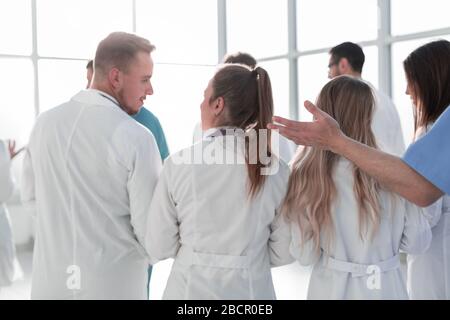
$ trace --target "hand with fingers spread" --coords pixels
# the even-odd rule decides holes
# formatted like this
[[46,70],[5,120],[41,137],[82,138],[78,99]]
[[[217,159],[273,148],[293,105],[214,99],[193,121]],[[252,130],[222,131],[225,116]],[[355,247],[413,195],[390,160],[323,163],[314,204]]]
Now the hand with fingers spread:
[[301,122],[287,119],[280,117],[273,117],[273,121],[279,123],[277,124],[272,123],[268,125],[268,129],[278,129],[282,135],[299,145],[312,146],[332,150],[339,140],[344,136],[339,127],[339,124],[329,115],[321,110],[309,101],[305,101],[304,106],[314,117],[313,122]]

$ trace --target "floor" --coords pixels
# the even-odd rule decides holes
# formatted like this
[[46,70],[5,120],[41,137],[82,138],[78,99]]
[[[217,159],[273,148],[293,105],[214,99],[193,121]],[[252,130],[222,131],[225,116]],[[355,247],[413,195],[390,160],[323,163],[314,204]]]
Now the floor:
[[[307,286],[309,281],[310,273],[310,269],[302,267],[296,263],[272,269],[273,281],[278,299],[289,300],[306,299]],[[32,251],[29,249],[23,249],[17,251],[17,257],[23,272],[23,277],[12,284],[12,286],[0,288],[0,300],[25,300],[30,299],[32,260]],[[161,299],[171,268],[172,260],[168,259],[155,265],[153,269],[150,287],[150,300],[156,300]]]
[[0,300],[26,300],[30,299],[31,282],[32,260],[32,252],[29,248],[25,250],[21,250],[17,252],[17,256],[18,260],[23,276],[19,279],[14,282],[11,286],[7,287],[0,287]]

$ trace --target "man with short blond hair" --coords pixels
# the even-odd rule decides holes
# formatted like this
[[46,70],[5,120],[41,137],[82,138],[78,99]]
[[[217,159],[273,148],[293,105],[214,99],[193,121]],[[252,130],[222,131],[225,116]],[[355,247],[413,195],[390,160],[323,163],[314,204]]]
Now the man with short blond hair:
[[153,94],[151,82],[153,63],[151,56],[154,46],[147,40],[132,34],[116,32],[103,39],[98,46],[94,62],[94,75],[90,88],[75,95],[71,100],[40,115],[32,132],[24,162],[21,189],[23,201],[36,201],[36,238],[34,254],[31,298],[36,299],[146,299],[146,282],[149,259],[143,247],[147,213],[161,167],[159,152],[152,134],[128,116],[138,112],[147,96]]

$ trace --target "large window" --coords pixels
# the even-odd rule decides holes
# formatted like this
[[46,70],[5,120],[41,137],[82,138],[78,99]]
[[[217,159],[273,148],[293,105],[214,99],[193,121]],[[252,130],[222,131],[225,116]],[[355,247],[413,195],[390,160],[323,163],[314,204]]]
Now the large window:
[[[225,53],[244,51],[254,55],[269,72],[272,81],[276,115],[309,119],[310,115],[302,108],[304,99],[315,100],[321,88],[327,81],[328,49],[344,41],[352,41],[361,44],[367,57],[362,77],[393,97],[399,110],[406,140],[412,136],[412,116],[409,99],[404,95],[404,77],[401,63],[409,52],[429,40],[450,35],[450,25],[447,15],[450,4],[449,0],[365,0],[244,0],[65,0],[5,0],[0,2],[0,62],[4,65],[3,69],[5,94],[0,105],[1,120],[0,138],[12,137],[25,144],[36,115],[65,101],[86,85],[85,72],[86,61],[92,58],[99,40],[112,31],[136,32],[150,39],[158,47],[153,55],[155,63],[154,96],[149,98],[147,107],[159,117],[164,126],[172,152],[191,143],[192,130],[199,119],[199,106],[204,88]],[[21,96],[20,124],[11,126],[16,120],[16,111],[9,111],[16,92]]]
[[249,52],[257,58],[260,58],[286,54],[288,49],[287,34],[287,1],[271,0],[227,0],[227,47],[229,52],[242,51]]
[[[423,44],[438,38],[450,39],[450,0],[188,0],[1,0],[0,5],[0,89],[0,139],[16,139],[20,147],[26,144],[37,115],[69,99],[86,85],[86,61],[93,58],[98,42],[112,31],[135,32],[150,39],[157,48],[153,55],[155,63],[153,80],[154,95],[146,100],[146,106],[160,119],[167,137],[170,151],[174,152],[191,144],[194,126],[200,121],[200,106],[203,92],[224,54],[239,51],[248,52],[257,58],[261,66],[267,69],[271,76],[276,114],[290,118],[312,119],[302,106],[305,99],[314,101],[327,79],[328,52],[330,48],[344,41],[356,42],[363,47],[366,57],[362,77],[392,97],[399,111],[406,142],[410,143],[413,132],[412,106],[409,97],[404,94],[406,86],[402,62],[411,51]],[[153,298],[160,298],[168,273],[167,266],[161,273],[154,275],[152,282],[156,289],[151,293]],[[15,173],[20,171],[20,159],[14,163]]]
[[154,95],[149,100],[147,107],[158,116],[165,131],[171,153],[193,144],[193,134],[195,125],[200,122],[200,105],[203,99],[203,93],[207,86],[210,79],[214,72],[214,67],[186,65],[177,65],[161,64],[154,67]]
[[204,0],[193,0],[189,1],[177,0],[137,0],[137,32],[151,40],[156,45],[157,49],[155,52],[156,61],[161,63],[194,64],[216,64],[218,54],[217,9],[217,5],[216,1]]
[[288,63],[287,59],[277,59],[275,60],[265,61],[260,63],[259,65],[267,70],[270,77],[272,88],[273,94],[274,108],[274,112],[279,115],[285,117],[290,117],[289,106],[289,84],[288,67]]
[[86,74],[85,70],[86,62],[77,60],[66,60],[44,59],[40,59],[38,63],[39,87],[39,98],[40,112],[43,112],[60,104],[67,101],[79,91],[85,88],[87,84]]
[[304,100],[315,101],[323,85],[327,82],[329,57],[328,52],[331,47],[346,41],[350,41],[358,43],[364,42],[363,48],[366,58],[362,74],[363,78],[369,81],[378,87],[378,48],[374,45],[377,37],[377,0],[371,0],[366,1],[352,0],[331,1],[325,0],[300,0],[296,2],[297,16],[297,28],[295,29],[297,38],[297,50],[291,54],[298,55],[298,88],[298,101],[291,101],[291,107],[298,108],[298,113],[300,120],[311,120],[312,116],[303,108]]
[[154,88],[154,95],[147,100],[146,106],[159,117],[165,131],[170,151],[174,152],[191,144],[195,125],[200,122],[200,107],[203,97],[203,93],[214,71],[214,67],[218,61],[218,41],[217,2],[209,0],[169,0],[165,1],[153,0],[136,0],[136,29],[139,34],[149,38],[156,47],[153,57],[156,63],[152,80]]
[[0,54],[17,54],[30,55],[32,50],[32,37],[31,14],[31,0],[4,0],[0,2]]
[[[18,148],[23,146],[27,143],[32,126],[35,118],[34,99],[33,95],[34,87],[32,61],[28,58],[0,58],[0,70],[2,70],[2,77],[0,77],[1,98],[0,101],[0,140],[16,140]],[[13,161],[13,171],[17,180],[20,176],[21,168],[21,159],[19,156],[18,160]]]
[[18,144],[22,145],[27,142],[34,119],[33,82],[33,72],[31,60],[27,58],[0,58],[0,70],[2,70],[2,77],[0,77],[1,98],[0,103],[0,117],[1,121],[0,130],[0,139],[16,139]]
[[301,51],[332,47],[341,42],[347,41],[358,42],[370,40],[374,40],[377,36],[377,0],[341,0],[337,1],[323,0],[299,0],[297,3],[297,38],[298,46]]
[[43,57],[49,56],[51,57],[88,58],[93,57],[97,45],[99,41],[112,31],[118,30],[132,32],[132,0],[66,0],[62,1],[58,0],[37,0],[37,32],[38,54]]
[[[146,106],[159,117],[167,135],[170,150],[174,151],[191,144],[194,125],[200,121],[199,107],[203,93],[218,61],[218,43],[217,2],[209,0],[194,0],[190,1],[176,0],[161,1],[137,0],[69,0],[65,1],[51,0],[17,0],[0,2],[0,63],[3,72],[4,92],[0,106],[0,138],[15,138],[21,146],[26,143],[36,115],[52,108],[68,100],[75,94],[86,87],[86,61],[94,57],[96,47],[99,41],[112,31],[135,32],[150,39],[157,49],[154,53],[155,71],[153,82],[155,90],[154,96],[149,98]],[[202,12],[201,17],[194,12]],[[33,24],[37,28],[33,34]]]
[[447,0],[410,0],[406,1],[402,0],[391,0],[391,15],[392,35],[404,35],[418,32],[429,31],[435,29],[446,28],[450,27],[449,13],[450,9],[450,2]]
[[226,4],[227,8],[226,16],[227,20],[227,51],[231,53],[239,51],[249,53],[259,60],[259,65],[267,70],[271,79],[274,103],[274,110],[276,114],[287,117],[290,117],[289,104],[289,68],[288,59],[279,57],[285,55],[288,51],[288,41],[287,32],[288,28],[287,19],[288,12],[287,1],[271,0],[250,0],[246,1],[236,0],[227,0]]

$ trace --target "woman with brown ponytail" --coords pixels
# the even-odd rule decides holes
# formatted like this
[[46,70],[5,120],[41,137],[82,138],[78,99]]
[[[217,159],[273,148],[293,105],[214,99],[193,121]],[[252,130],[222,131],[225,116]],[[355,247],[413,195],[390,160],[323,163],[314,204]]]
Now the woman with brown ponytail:
[[[421,143],[420,139],[433,129],[434,125],[443,114],[450,104],[450,42],[445,40],[439,40],[431,42],[416,49],[403,62],[407,83],[406,94],[410,96],[414,107],[415,129],[415,143]],[[432,241],[429,249],[421,255],[408,255],[408,275],[407,279],[409,294],[412,299],[450,299],[450,195],[447,193],[430,206],[423,209],[429,218],[432,231]],[[434,167],[439,157],[430,149],[435,145],[428,142],[427,149],[428,156],[434,159],[425,166]],[[449,157],[441,159],[448,167]],[[448,140],[441,137],[444,145],[448,145]],[[420,157],[421,162],[427,158]]]
[[205,133],[202,141],[169,157],[166,161],[152,201],[147,230],[146,247],[154,262],[171,257],[175,259],[163,298],[168,299],[275,299],[270,267],[287,264],[293,261],[289,253],[290,232],[278,210],[286,191],[289,174],[288,167],[271,154],[270,136],[265,129],[273,114],[272,89],[267,71],[259,67],[253,70],[243,65],[229,64],[218,69],[206,88],[201,106],[202,129]]
[[[430,246],[431,234],[429,223],[421,209],[383,188],[377,181],[346,159],[328,150],[316,147],[305,147],[293,162],[287,195],[282,210],[292,223],[292,238],[291,253],[302,265],[314,265],[308,289],[308,299],[408,299],[406,285],[400,268],[399,251],[416,254],[422,253]],[[374,99],[370,87],[362,81],[348,76],[339,76],[330,81],[321,91],[317,100],[317,107],[336,120],[344,134],[358,142],[377,148],[376,140],[371,129],[371,124],[374,106]]]

